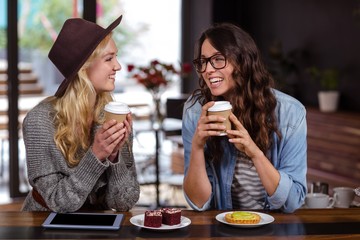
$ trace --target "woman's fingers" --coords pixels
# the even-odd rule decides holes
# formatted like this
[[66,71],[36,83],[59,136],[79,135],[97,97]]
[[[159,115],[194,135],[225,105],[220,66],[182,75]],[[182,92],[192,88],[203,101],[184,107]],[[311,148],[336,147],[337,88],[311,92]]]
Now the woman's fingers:
[[218,132],[223,132],[226,128],[222,123],[226,120],[225,118],[219,115],[207,115],[207,112],[210,107],[214,105],[215,101],[213,101],[204,105],[202,109],[202,114],[200,118],[199,125],[201,125],[200,128],[207,133],[206,135],[212,136],[221,134]]
[[243,130],[247,131],[246,130],[244,127],[235,115],[231,112],[231,114],[229,116],[230,121],[232,122],[235,127],[235,129],[239,130]]
[[117,123],[116,120],[109,120],[104,123],[101,129],[98,130],[95,136],[93,147],[94,154],[101,160],[103,160],[108,157],[112,153],[117,151],[123,145],[125,141],[123,141],[129,134],[128,129],[132,130],[129,123],[127,119],[122,123]]
[[207,103],[202,107],[202,111],[201,116],[207,116],[207,112],[209,108],[213,106],[215,103],[214,101],[211,101]]

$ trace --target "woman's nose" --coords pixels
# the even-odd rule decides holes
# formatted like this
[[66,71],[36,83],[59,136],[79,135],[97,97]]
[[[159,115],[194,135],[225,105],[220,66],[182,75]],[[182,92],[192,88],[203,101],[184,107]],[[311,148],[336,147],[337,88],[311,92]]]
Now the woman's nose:
[[216,70],[212,65],[210,61],[208,61],[207,63],[206,61],[205,72],[212,72]]
[[117,71],[121,70],[122,67],[118,60],[116,59],[114,67],[114,70]]

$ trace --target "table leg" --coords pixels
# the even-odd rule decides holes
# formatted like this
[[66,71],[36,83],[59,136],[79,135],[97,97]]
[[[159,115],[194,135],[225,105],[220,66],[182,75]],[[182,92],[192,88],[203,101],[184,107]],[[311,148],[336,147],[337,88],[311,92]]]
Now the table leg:
[[159,134],[159,130],[155,129],[155,139],[156,143],[155,148],[155,162],[156,180],[155,184],[156,186],[156,206],[159,207],[160,207],[160,195],[159,188],[160,184],[159,173],[159,159],[160,143]]

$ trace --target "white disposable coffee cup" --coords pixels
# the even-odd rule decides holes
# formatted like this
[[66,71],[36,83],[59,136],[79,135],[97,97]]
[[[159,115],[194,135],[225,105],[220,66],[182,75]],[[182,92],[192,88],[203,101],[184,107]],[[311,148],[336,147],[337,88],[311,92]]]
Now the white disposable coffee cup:
[[106,104],[104,109],[105,113],[105,121],[112,120],[110,119],[114,119],[118,122],[123,122],[125,119],[127,114],[130,113],[130,110],[127,104],[120,102],[109,102],[107,105]]
[[305,198],[305,203],[307,208],[328,208],[333,207],[334,203],[335,202],[333,198],[326,194],[320,193],[308,193]]
[[[229,119],[229,116],[231,112],[232,106],[229,101],[216,101],[214,105],[208,109],[208,115],[219,115],[225,118],[227,118],[226,119],[223,124],[226,128],[226,130],[230,130],[231,128],[231,123]],[[220,133],[220,135],[224,135],[228,134],[224,131]]]
[[334,196],[333,195],[335,202],[334,207],[339,208],[349,208],[351,204],[355,197],[355,192],[353,188],[347,187],[335,187],[337,188],[333,188]]

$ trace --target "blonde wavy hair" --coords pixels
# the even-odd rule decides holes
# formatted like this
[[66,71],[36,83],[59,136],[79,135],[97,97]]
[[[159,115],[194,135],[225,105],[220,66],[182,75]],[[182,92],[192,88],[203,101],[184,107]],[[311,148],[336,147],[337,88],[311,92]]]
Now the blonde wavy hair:
[[[104,50],[112,35],[110,34],[104,38],[78,72],[77,76],[71,82],[67,88],[65,94],[60,98],[52,97],[49,99],[53,104],[56,112],[55,117],[55,123],[56,131],[54,137],[56,145],[62,153],[70,167],[77,166],[91,144],[92,140],[91,131],[92,127],[103,123],[103,109],[106,104],[113,99],[110,92],[105,92],[97,94],[87,75],[86,71],[94,59],[98,58]],[[95,99],[95,107],[89,104],[94,97]]]

